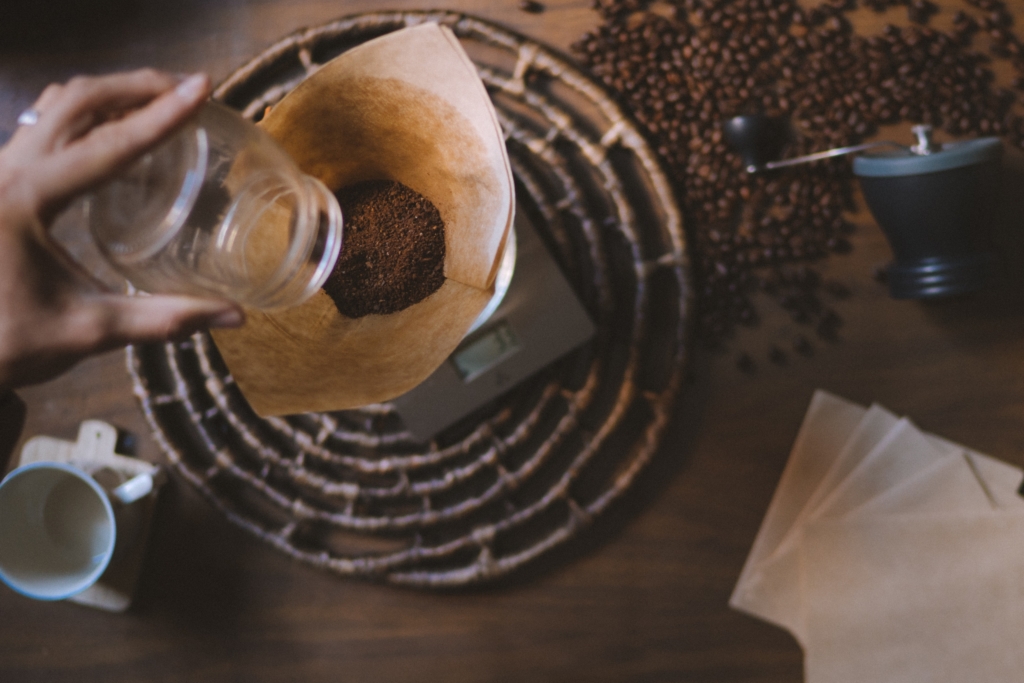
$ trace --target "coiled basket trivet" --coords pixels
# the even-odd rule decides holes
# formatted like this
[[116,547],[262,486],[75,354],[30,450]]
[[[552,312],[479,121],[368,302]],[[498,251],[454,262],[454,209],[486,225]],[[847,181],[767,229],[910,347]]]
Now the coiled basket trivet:
[[176,470],[229,519],[294,558],[339,573],[425,587],[450,587],[495,580],[575,536],[631,486],[659,445],[681,384],[687,352],[691,293],[682,218],[667,181],[646,142],[603,89],[568,62],[533,42],[463,13],[367,13],[294,33],[239,69],[216,90],[215,97],[255,119],[328,59],[375,36],[424,22],[440,22],[451,28],[474,60],[497,108],[516,178],[518,208],[533,220],[598,327],[594,340],[426,443],[415,441],[389,404],[349,411],[263,419],[251,412],[205,333],[186,342],[129,347],[127,356],[136,394],[157,441]]

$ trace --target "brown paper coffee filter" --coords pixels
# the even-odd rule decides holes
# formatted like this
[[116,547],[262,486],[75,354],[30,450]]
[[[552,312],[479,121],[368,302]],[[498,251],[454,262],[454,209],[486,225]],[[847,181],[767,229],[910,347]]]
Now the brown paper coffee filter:
[[234,379],[254,410],[262,416],[345,409],[391,399],[417,386],[449,356],[492,295],[494,279],[512,221],[514,207],[512,177],[501,132],[492,105],[471,61],[448,29],[433,23],[384,35],[340,55],[303,82],[269,112],[261,126],[283,146],[303,171],[320,179],[332,191],[364,180],[385,179],[401,182],[432,201],[445,223],[446,251],[443,287],[422,301],[396,313],[351,319],[340,314],[332,300],[321,290],[300,307],[276,312],[247,311],[248,323],[239,330],[217,330],[212,335]]

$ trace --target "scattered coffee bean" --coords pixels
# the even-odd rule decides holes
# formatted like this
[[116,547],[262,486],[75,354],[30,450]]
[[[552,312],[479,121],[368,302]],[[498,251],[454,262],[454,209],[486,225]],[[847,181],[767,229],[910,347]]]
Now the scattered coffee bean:
[[838,300],[848,299],[851,295],[850,290],[843,284],[837,281],[831,280],[826,282],[823,284],[823,288],[829,295]]
[[819,337],[828,341],[834,341],[838,339],[838,330],[842,324],[841,318],[833,310],[829,309],[821,316],[816,327],[816,332]]
[[535,14],[539,14],[544,12],[546,8],[542,3],[535,0],[522,0],[519,4],[519,9],[525,12]]
[[773,363],[780,366],[785,366],[788,360],[784,351],[775,345],[771,345],[768,354],[769,360]]
[[747,374],[752,374],[756,372],[756,364],[749,354],[744,352],[737,357],[736,364],[737,368]]
[[794,350],[799,354],[806,357],[810,357],[814,355],[814,350],[813,346],[807,338],[803,335],[799,335],[794,339],[793,346]]

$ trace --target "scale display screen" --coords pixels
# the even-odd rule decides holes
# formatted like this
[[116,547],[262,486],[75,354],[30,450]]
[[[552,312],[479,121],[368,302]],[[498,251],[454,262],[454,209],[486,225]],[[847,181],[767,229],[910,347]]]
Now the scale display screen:
[[505,320],[458,350],[450,357],[463,381],[468,383],[519,350],[520,345],[510,325]]

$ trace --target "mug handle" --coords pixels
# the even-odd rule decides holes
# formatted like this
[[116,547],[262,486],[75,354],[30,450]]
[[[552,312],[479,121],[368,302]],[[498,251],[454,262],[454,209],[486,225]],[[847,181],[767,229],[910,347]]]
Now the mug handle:
[[110,491],[110,495],[115,499],[122,504],[127,505],[137,501],[149,494],[154,490],[155,484],[153,475],[149,473],[142,473],[132,478]]

